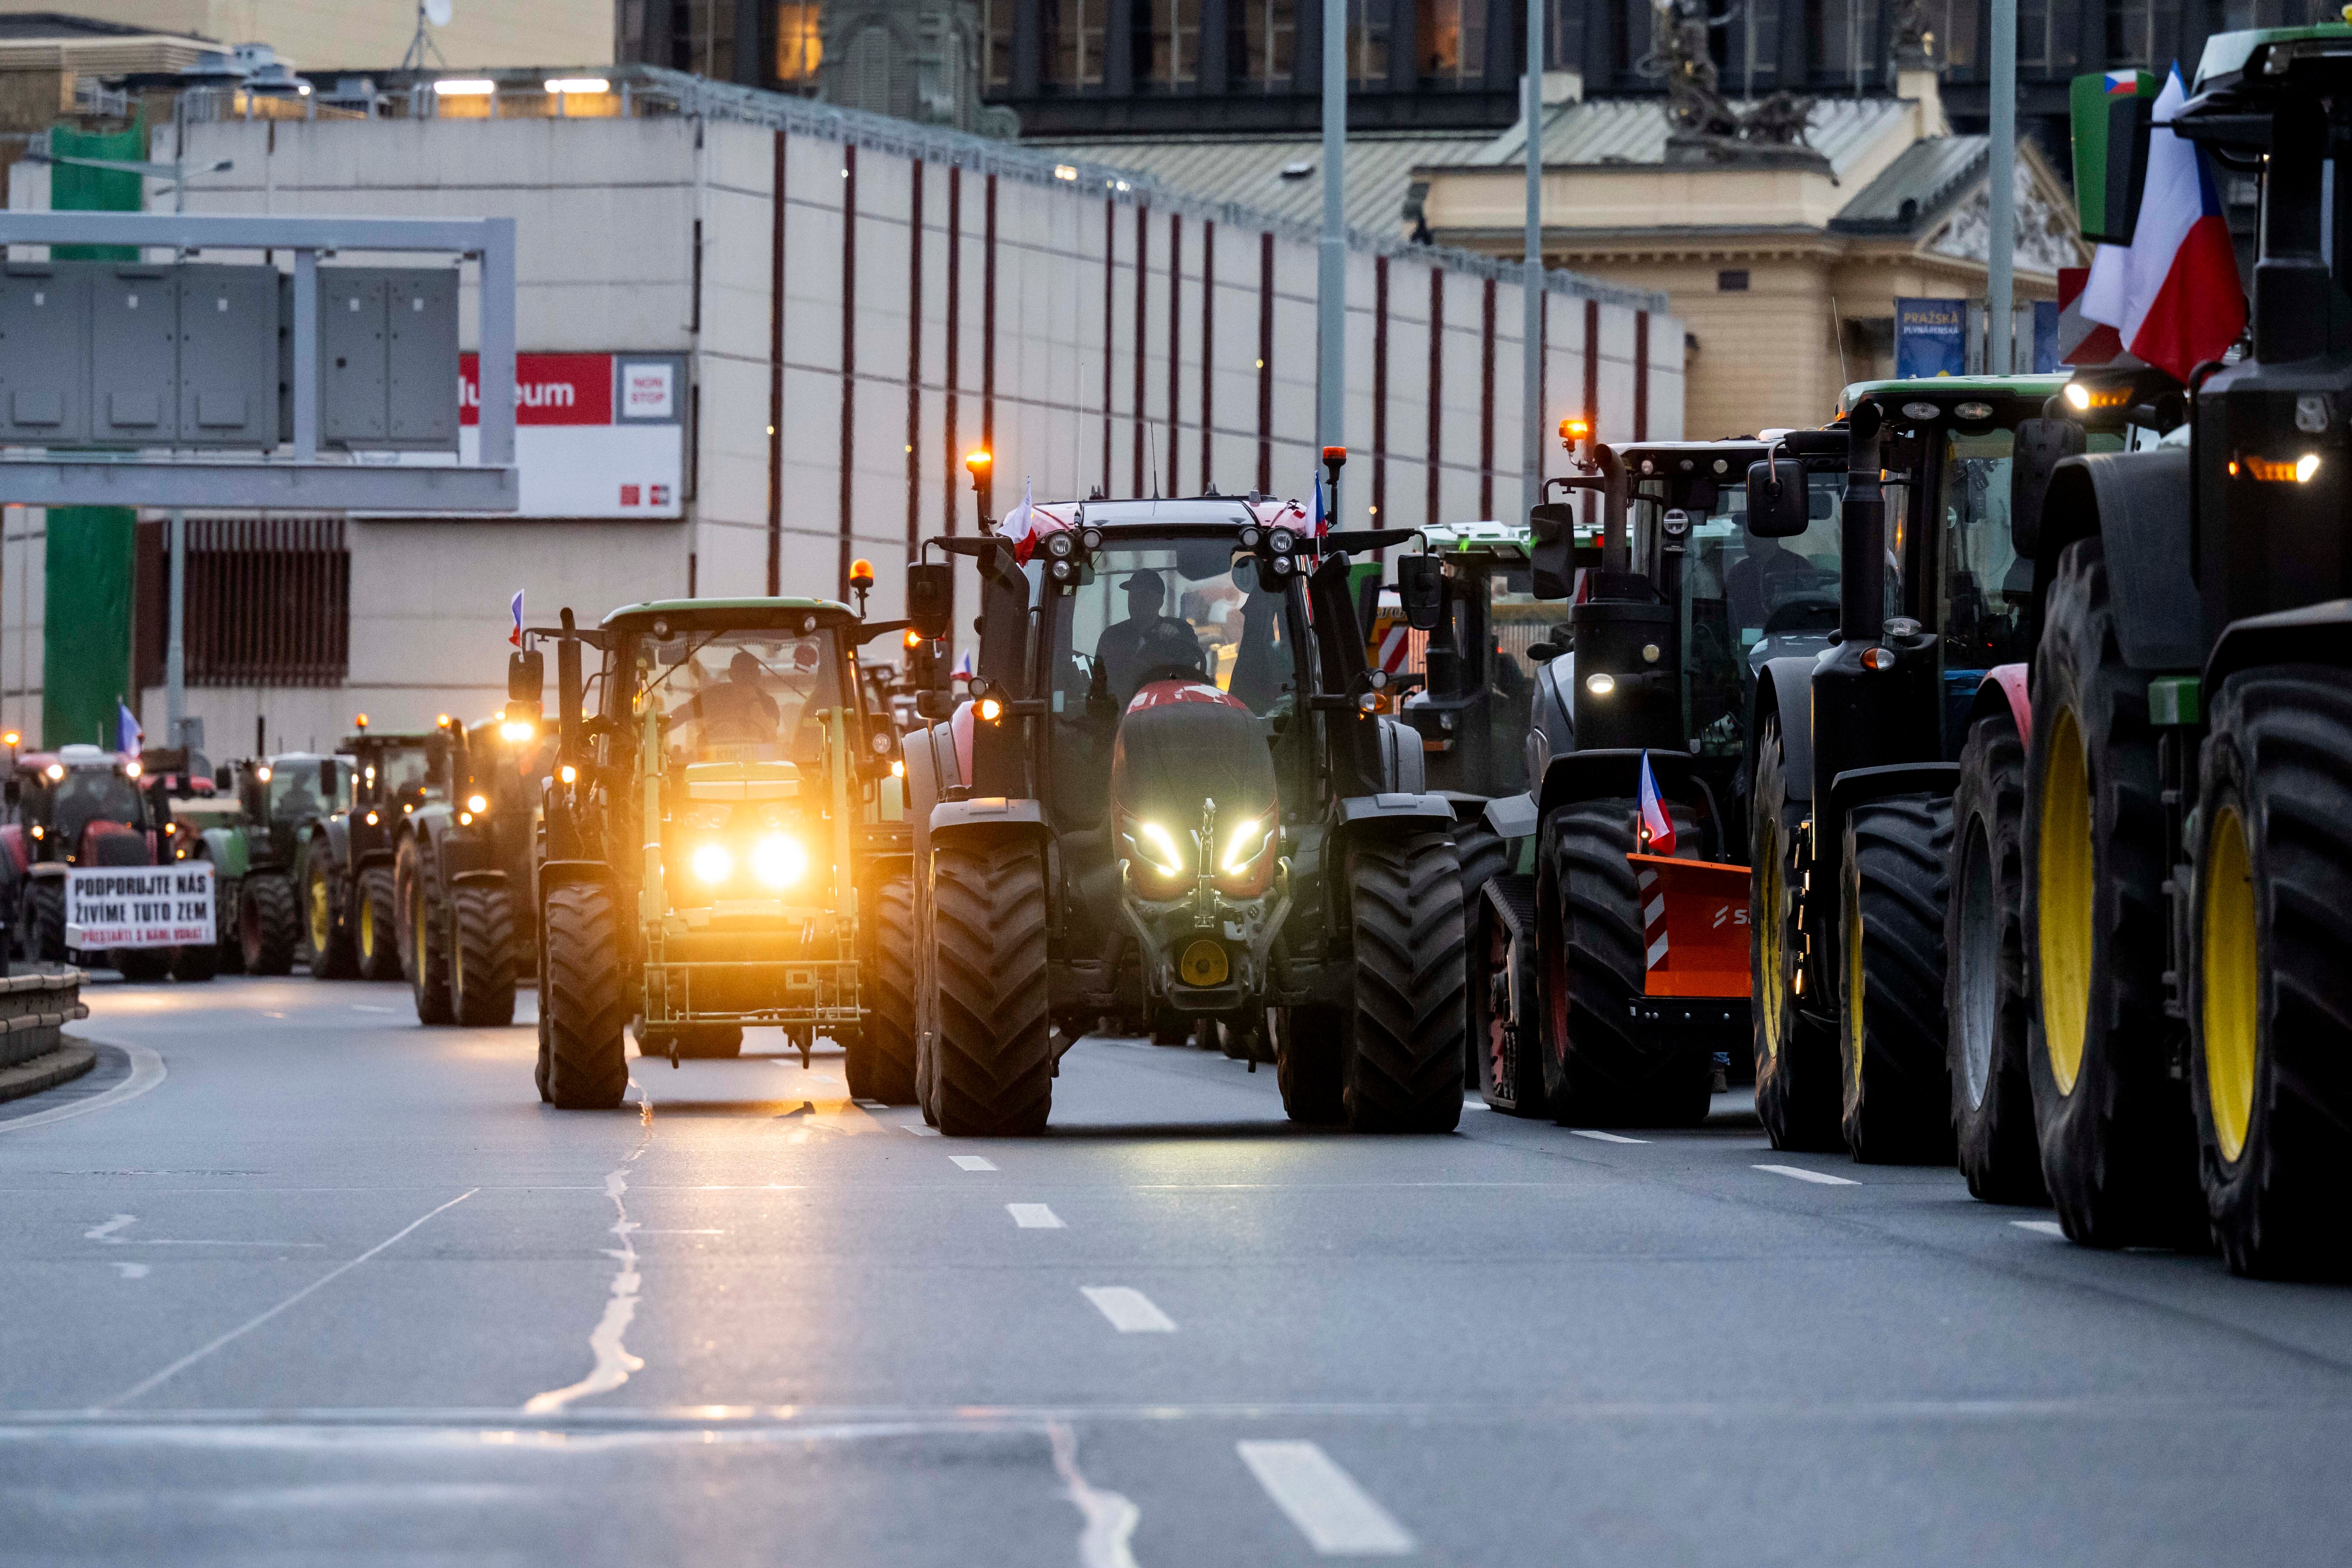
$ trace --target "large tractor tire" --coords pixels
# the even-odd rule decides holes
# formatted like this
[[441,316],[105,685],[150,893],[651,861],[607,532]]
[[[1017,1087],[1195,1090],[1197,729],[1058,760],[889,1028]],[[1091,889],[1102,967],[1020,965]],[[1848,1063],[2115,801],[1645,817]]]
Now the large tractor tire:
[[1845,823],[1841,1036],[1845,1066],[1842,1121],[1844,1140],[1857,1160],[1875,1163],[1941,1163],[1952,1160],[1951,1094],[1943,1015],[1946,986],[1945,932],[1953,805],[1948,797],[1916,793],[1862,802],[1848,813]]
[[2023,1205],[2046,1204],[2026,1060],[2028,998],[2023,970],[2021,830],[2025,781],[2023,746],[2013,720],[2006,711],[1977,721],[1964,747],[1953,804],[1952,883],[1945,923],[1947,1057],[1958,1163],[1973,1195],[1985,1202]]
[[1034,842],[1006,837],[981,842],[960,841],[933,849],[934,961],[938,1026],[932,1100],[940,1132],[951,1136],[1034,1135],[1044,1130],[1050,1113],[1055,1062],[1049,1033],[1045,883],[1041,853]]
[[410,984],[418,1022],[429,1026],[447,1025],[454,1020],[447,922],[434,890],[436,880],[429,852],[420,839],[412,837],[400,843],[395,864],[395,877],[401,907],[404,969]]
[[[541,1103],[551,1103],[551,1065],[550,1016],[548,1008],[542,1005],[538,1011],[537,1025],[537,1049],[534,1070],[534,1080]],[[549,994],[543,972],[540,977],[539,990],[542,997]]]
[[2188,1006],[2192,1045],[2189,1075],[2200,1142],[2200,1170],[2212,1232],[2232,1272],[2268,1278],[2341,1279],[2352,1273],[2352,1237],[2342,1210],[2352,1179],[2352,937],[2345,918],[2352,904],[2352,677],[2343,670],[2293,666],[2242,672],[2226,679],[2214,703],[2200,777]]
[[205,943],[170,949],[168,963],[172,978],[184,983],[206,983],[214,979],[218,968],[218,946],[215,943]]
[[1477,1086],[1487,1106],[1507,1114],[1531,1118],[1548,1113],[1543,1082],[1542,1010],[1536,937],[1538,921],[1534,879],[1522,876],[1490,881],[1468,909],[1470,1049],[1478,1065]]
[[1277,1086],[1286,1116],[1292,1121],[1313,1126],[1337,1125],[1345,1120],[1344,1084],[1347,1016],[1343,1010],[1328,1005],[1312,1005],[1276,1009],[1274,1042]]
[[359,977],[372,981],[393,981],[404,978],[398,941],[399,919],[394,876],[392,868],[379,865],[367,867],[360,873],[354,910],[354,953]]
[[1778,714],[1767,718],[1759,734],[1750,804],[1751,1004],[1754,1019],[1755,1097],[1758,1114],[1774,1149],[1786,1152],[1833,1152],[1844,1148],[1841,1126],[1842,1091],[1834,1026],[1826,1017],[1835,1003],[1826,981],[1827,941],[1811,944],[1802,921],[1803,891],[1811,868],[1806,848],[1806,805],[1790,797]]
[[1453,1131],[1462,1116],[1465,1052],[1465,942],[1456,849],[1446,833],[1423,833],[1397,837],[1360,839],[1348,850],[1348,886],[1353,937],[1353,981],[1343,1102],[1348,1124],[1352,1131],[1387,1132]]
[[543,1098],[562,1110],[611,1110],[620,1105],[629,1083],[625,1039],[628,1012],[623,929],[614,894],[607,886],[576,882],[556,888],[546,896],[545,991],[541,999],[546,1037]]
[[242,947],[239,937],[238,881],[222,878],[215,868],[214,894],[217,939],[215,946],[215,973],[234,975],[245,973]]
[[845,1075],[851,1097],[896,1106],[916,1102],[914,994],[915,915],[911,875],[900,874],[885,880],[877,891],[874,922],[875,939],[860,978],[866,1001],[868,1018],[859,1037],[845,1045]]
[[[1484,977],[1484,956],[1472,930],[1486,883],[1510,868],[1512,846],[1495,833],[1481,812],[1466,821],[1456,821],[1453,835],[1460,873],[1461,896],[1465,923],[1465,999],[1474,994]],[[1465,1031],[1465,1082],[1469,1085],[1482,1084],[1486,1069],[1481,1062],[1486,1045],[1475,1024]]]
[[2101,540],[2069,544],[2050,591],[2033,681],[2034,733],[2029,749],[2022,858],[2026,871],[2024,928],[2029,992],[2028,1064],[2043,1174],[2065,1236],[2086,1246],[2201,1246],[2207,1231],[2187,1087],[2171,1076],[2164,1008],[2167,931],[2165,840],[2157,748],[2147,709],[2147,677],[2125,664],[2117,641]]
[[68,959],[65,939],[66,913],[65,886],[62,879],[37,879],[31,881],[25,897],[23,922],[25,952],[28,959],[37,963],[62,963]]
[[245,973],[256,975],[284,975],[291,973],[300,937],[300,919],[296,893],[289,877],[274,871],[250,873],[239,883],[237,921],[240,951]]
[[[1635,999],[1644,994],[1648,942],[1636,871],[1627,856],[1636,850],[1637,802],[1628,796],[1573,801],[1547,817],[1539,841],[1538,966],[1542,994],[1544,1084],[1550,1112],[1565,1126],[1694,1126],[1705,1122],[1712,1105],[1713,1052],[1702,1037],[1654,1037],[1632,1018]],[[1670,802],[1680,858],[1697,858],[1699,825],[1688,807]]]
[[358,969],[351,921],[337,909],[332,880],[324,856],[312,855],[306,873],[304,903],[310,952],[310,972],[312,978],[323,981],[354,978]]
[[462,882],[451,890],[450,902],[450,942],[449,962],[450,1008],[456,1023],[468,1026],[506,1026],[513,1022],[516,991],[514,917],[509,891],[503,882]]

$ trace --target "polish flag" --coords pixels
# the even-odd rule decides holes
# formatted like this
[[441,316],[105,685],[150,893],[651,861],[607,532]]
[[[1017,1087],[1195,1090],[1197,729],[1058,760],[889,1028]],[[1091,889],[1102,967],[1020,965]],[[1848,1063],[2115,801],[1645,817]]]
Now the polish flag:
[[1675,826],[1658,789],[1646,748],[1643,752],[1639,780],[1640,840],[1641,852],[1664,856],[1672,856],[1677,844]]
[[2217,359],[2243,332],[2248,314],[2233,249],[2210,169],[2197,146],[2175,135],[2169,123],[2186,100],[2185,89],[2176,68],[2155,103],[2144,192],[2131,247],[2099,247],[2082,300],[2084,316],[2114,326],[2129,353],[2182,381],[2202,361]]
[[1032,557],[1044,532],[1068,527],[1066,522],[1034,503],[1032,481],[1024,479],[1024,495],[1019,504],[999,522],[997,531],[1002,536],[1013,542],[1016,563],[1025,565]]

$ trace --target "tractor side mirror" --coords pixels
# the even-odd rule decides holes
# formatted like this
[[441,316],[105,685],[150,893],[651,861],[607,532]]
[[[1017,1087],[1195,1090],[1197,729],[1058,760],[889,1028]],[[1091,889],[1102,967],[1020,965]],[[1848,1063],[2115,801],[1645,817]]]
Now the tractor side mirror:
[[1409,624],[1415,630],[1429,632],[1437,628],[1443,610],[1443,566],[1439,557],[1426,553],[1402,555],[1397,563],[1399,595]]
[[910,563],[907,570],[906,611],[914,628],[927,640],[937,641],[949,636],[951,630],[953,576],[951,563]]
[[16,776],[10,776],[5,782],[5,802],[12,806],[19,802],[21,795],[20,781]]
[[332,802],[339,792],[338,763],[332,759],[320,759],[318,770],[318,793],[322,802]]
[[917,714],[926,721],[934,722],[952,717],[954,703],[952,691],[926,688],[916,692],[915,704]]
[[543,654],[535,648],[510,653],[509,663],[509,706],[537,714],[542,710],[545,677]]
[[1808,489],[1801,462],[1796,458],[1759,459],[1751,465],[1748,473],[1746,529],[1753,537],[1780,539],[1802,535],[1809,526]]
[[2019,421],[2014,436],[2010,501],[2011,545],[2017,555],[2030,559],[2038,556],[2042,508],[2057,464],[2065,458],[2085,451],[2085,429],[2071,418],[2033,418]]
[[1532,540],[1529,549],[1532,595],[1539,600],[1569,599],[1574,590],[1574,505],[1570,502],[1545,502],[1530,509],[1529,517]]
[[1527,658],[1537,663],[1546,663],[1560,656],[1565,650],[1555,644],[1548,641],[1538,641],[1528,646],[1525,651]]

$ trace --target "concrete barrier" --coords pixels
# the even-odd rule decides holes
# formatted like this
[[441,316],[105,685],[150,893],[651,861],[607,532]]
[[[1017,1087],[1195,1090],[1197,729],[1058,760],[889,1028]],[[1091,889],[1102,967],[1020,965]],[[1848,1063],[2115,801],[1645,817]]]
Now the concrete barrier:
[[89,1007],[79,1001],[79,991],[88,975],[78,968],[62,967],[0,978],[0,1069],[57,1052],[66,1043],[60,1035],[63,1025],[87,1017]]

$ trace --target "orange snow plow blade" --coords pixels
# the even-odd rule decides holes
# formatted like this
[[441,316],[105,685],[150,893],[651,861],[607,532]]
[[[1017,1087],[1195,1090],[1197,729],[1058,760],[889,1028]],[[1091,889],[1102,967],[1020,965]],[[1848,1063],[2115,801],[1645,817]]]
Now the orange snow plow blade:
[[1644,918],[1645,967],[1644,994],[1654,997],[1747,998],[1750,990],[1749,868],[1631,853]]

